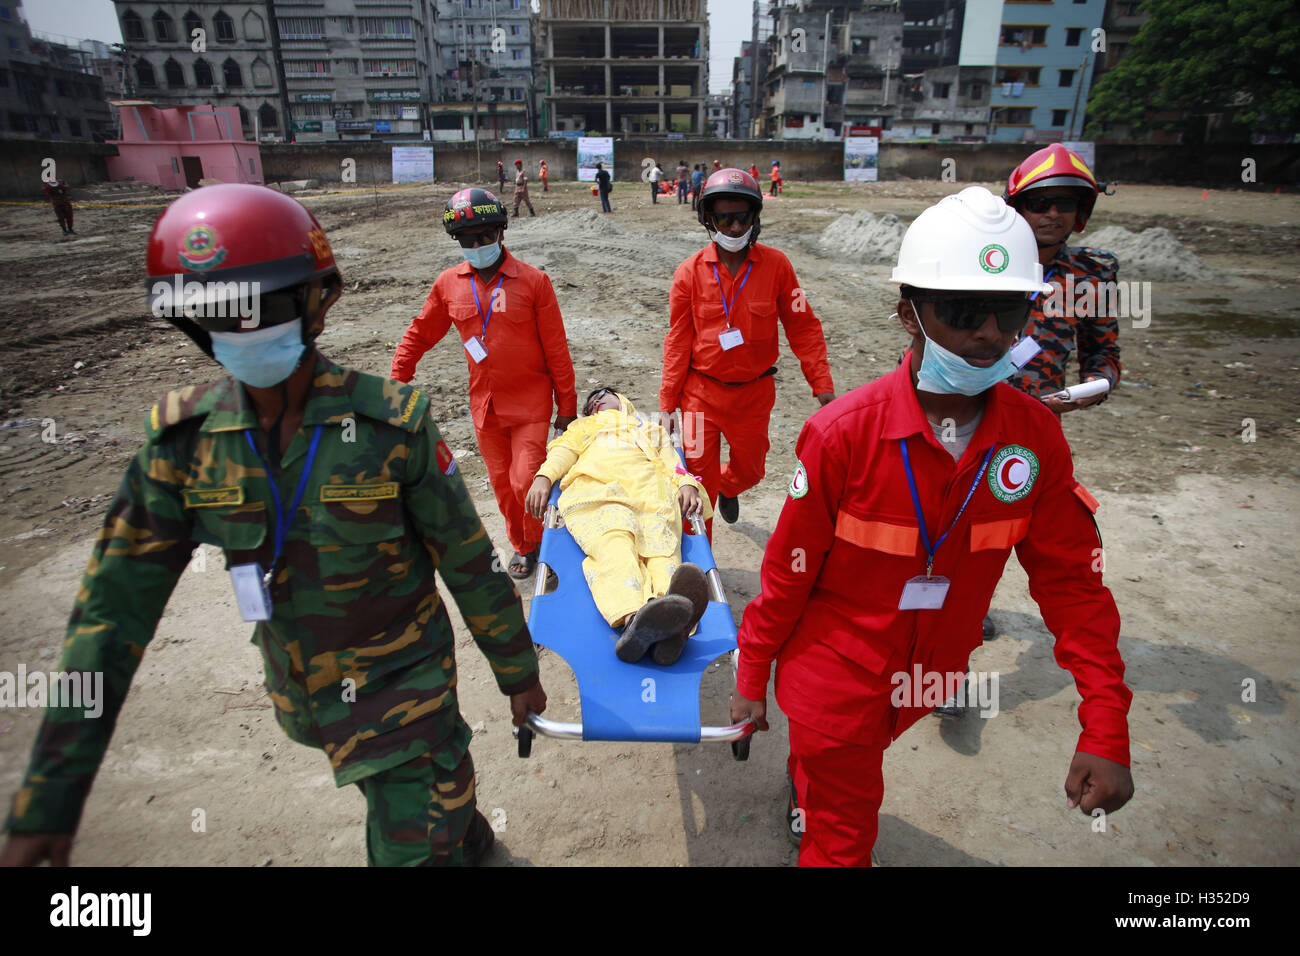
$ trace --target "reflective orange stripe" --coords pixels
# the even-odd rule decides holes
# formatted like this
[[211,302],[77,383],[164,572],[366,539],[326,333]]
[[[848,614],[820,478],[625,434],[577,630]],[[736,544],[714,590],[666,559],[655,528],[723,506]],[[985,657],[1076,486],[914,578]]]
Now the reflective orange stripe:
[[914,556],[917,551],[918,531],[917,527],[906,527],[879,521],[864,520],[842,510],[837,513],[835,535],[852,544],[890,554],[908,557]]
[[1087,490],[1082,484],[1076,481],[1073,490],[1075,494],[1083,503],[1091,513],[1095,514],[1099,506],[1099,502]]
[[970,551],[1009,548],[1021,539],[1027,533],[1030,522],[1030,515],[992,522],[972,523]]

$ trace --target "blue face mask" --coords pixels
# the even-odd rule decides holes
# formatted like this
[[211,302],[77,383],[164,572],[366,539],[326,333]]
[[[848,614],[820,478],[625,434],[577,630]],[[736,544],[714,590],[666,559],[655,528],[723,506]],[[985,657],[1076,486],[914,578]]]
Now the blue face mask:
[[296,368],[307,346],[302,342],[302,323],[300,317],[289,322],[249,332],[211,333],[214,358],[237,379],[247,385],[260,388],[269,388],[287,379]]
[[477,269],[484,269],[492,265],[501,254],[501,246],[499,240],[488,245],[471,248],[462,248],[462,253],[471,266]]
[[913,308],[926,341],[916,387],[920,391],[942,394],[961,394],[969,396],[977,395],[1010,377],[1018,368],[1006,353],[988,368],[980,368],[972,365],[960,356],[942,347],[928,337],[920,320],[920,311],[913,302]]

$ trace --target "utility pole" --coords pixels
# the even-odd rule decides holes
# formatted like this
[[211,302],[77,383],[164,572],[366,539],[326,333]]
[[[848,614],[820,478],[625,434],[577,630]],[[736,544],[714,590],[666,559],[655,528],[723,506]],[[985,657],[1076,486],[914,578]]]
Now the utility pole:
[[1073,139],[1074,135],[1074,129],[1078,112],[1078,106],[1084,80],[1084,70],[1089,62],[1086,56],[1081,63],[1079,71],[1078,84],[1075,94],[1074,103],[1071,114],[1069,130],[1070,138]]
[[[476,146],[476,168],[481,179],[481,146],[478,134],[478,80],[479,66],[476,56],[471,62],[471,79],[473,100],[472,121],[472,131]],[[471,57],[473,52],[471,47]]]
[[758,70],[759,52],[758,47],[759,25],[759,7],[761,0],[754,0],[753,6],[750,75],[751,107],[746,138],[753,137],[758,114],[758,85],[759,79]]

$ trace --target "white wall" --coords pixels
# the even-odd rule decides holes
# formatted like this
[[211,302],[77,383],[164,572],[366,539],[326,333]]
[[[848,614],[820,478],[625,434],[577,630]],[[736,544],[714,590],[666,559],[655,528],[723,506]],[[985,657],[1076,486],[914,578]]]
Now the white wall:
[[[998,42],[1001,32],[1003,0],[967,0],[958,62],[959,66],[993,66],[997,64]],[[1024,7],[1028,11],[1034,7]]]

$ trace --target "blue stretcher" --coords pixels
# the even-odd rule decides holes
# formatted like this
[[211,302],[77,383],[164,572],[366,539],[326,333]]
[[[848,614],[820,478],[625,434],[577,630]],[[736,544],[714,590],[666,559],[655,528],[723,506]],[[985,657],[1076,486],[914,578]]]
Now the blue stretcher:
[[[686,643],[680,659],[670,667],[657,665],[650,654],[637,664],[624,663],[614,655],[615,633],[595,606],[581,568],[585,555],[560,520],[557,506],[560,490],[557,482],[548,504],[528,625],[534,642],[551,649],[570,665],[580,691],[581,723],[553,722],[530,712],[523,726],[515,729],[520,757],[529,757],[533,736],[602,741],[678,742],[729,741],[736,760],[747,760],[753,721],[723,727],[701,726],[699,699],[702,674],[715,659],[727,654],[737,651],[736,630],[701,519],[692,519],[692,533],[682,535],[683,561],[697,564],[708,576],[711,601],[694,635]],[[545,593],[552,569],[559,580],[555,590]]]

